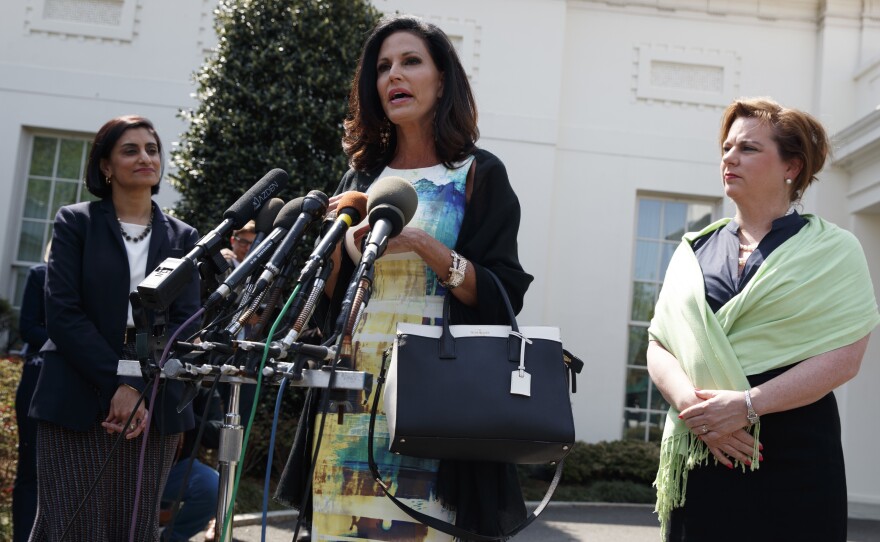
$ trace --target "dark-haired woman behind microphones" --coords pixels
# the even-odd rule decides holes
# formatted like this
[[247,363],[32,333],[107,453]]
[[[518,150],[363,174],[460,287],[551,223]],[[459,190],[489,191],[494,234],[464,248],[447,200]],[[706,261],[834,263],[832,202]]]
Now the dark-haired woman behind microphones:
[[[140,376],[117,376],[119,359],[137,359],[135,325],[128,294],[166,257],[184,257],[199,239],[194,228],[163,213],[151,198],[157,192],[163,169],[161,140],[151,122],[139,115],[113,118],[101,127],[91,144],[84,185],[99,200],[60,207],[55,220],[46,281],[46,318],[49,340],[43,348],[44,362],[29,413],[39,421],[37,435],[38,503],[37,518],[30,540],[35,542],[59,540],[117,542],[133,538],[139,542],[158,540],[159,499],[175,454],[179,434],[195,425],[190,405],[179,415],[176,408],[183,387],[180,382],[168,382],[158,394],[155,405],[137,401],[147,384]],[[199,309],[199,278],[194,272],[167,312],[168,327],[178,326]],[[150,431],[144,455],[141,490],[138,495],[139,463],[144,433]],[[130,533],[136,494],[139,498],[134,533]],[[107,470],[99,470],[108,458]]]
[[[400,234],[390,239],[382,256],[376,260],[372,297],[353,335],[353,369],[378,375],[383,351],[392,343],[399,322],[440,324],[444,294],[452,293],[452,323],[508,323],[499,292],[485,269],[490,269],[502,280],[517,313],[532,277],[521,268],[517,251],[520,206],[500,159],[474,145],[478,137],[476,106],[467,76],[447,36],[437,27],[413,16],[385,17],[367,38],[353,83],[343,145],[351,167],[342,180],[336,194],[354,190],[368,193],[374,181],[395,175],[411,183],[419,196],[417,210]],[[395,507],[374,482],[366,462],[370,396],[361,395],[339,424],[336,416],[327,417],[314,478],[312,539],[355,537],[360,540],[451,540],[450,536],[417,523]],[[469,464],[412,458],[386,453],[376,457],[383,475],[412,506],[441,519],[484,534],[499,534],[525,518],[525,509],[513,465]],[[370,227],[366,223],[350,228],[345,250],[337,254],[340,271],[331,279],[332,307],[339,306],[360,253],[357,248]],[[376,430],[375,449],[388,449],[388,437],[384,409],[380,407]]]

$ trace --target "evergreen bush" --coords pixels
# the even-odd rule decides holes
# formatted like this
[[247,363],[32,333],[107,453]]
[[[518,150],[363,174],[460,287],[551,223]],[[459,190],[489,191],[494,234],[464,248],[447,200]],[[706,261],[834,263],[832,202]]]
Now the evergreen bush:
[[[226,209],[270,169],[281,168],[288,172],[292,182],[280,196],[285,202],[315,189],[332,195],[348,164],[341,145],[350,85],[365,38],[381,14],[365,0],[220,0],[214,14],[218,45],[196,75],[198,107],[179,112],[189,125],[171,159],[177,169],[169,178],[181,197],[172,213],[204,233],[217,225]],[[277,386],[262,390],[242,472],[260,479],[264,473]],[[274,454],[274,478],[283,466],[302,403],[300,394],[289,387],[284,400]],[[298,245],[300,255],[311,252],[308,238]]]
[[228,207],[269,170],[280,167],[290,174],[291,184],[281,197],[286,201],[316,189],[332,194],[348,164],[340,146],[349,88],[365,37],[380,15],[366,0],[221,0],[215,11],[215,28],[219,44],[196,75],[198,108],[180,112],[189,125],[171,159],[178,170],[169,178],[181,195],[173,214],[205,233],[217,224]]

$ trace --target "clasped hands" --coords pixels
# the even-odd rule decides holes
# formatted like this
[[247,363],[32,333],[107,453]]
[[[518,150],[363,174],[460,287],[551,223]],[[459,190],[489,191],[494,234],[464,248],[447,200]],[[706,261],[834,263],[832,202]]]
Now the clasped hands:
[[133,388],[123,385],[119,385],[111,400],[110,411],[101,425],[109,434],[127,432],[125,439],[132,439],[141,435],[148,423],[148,413],[142,401],[128,427],[124,426],[132,412],[140,397],[139,393]]
[[[723,464],[729,468],[733,468],[733,460],[737,460],[747,465],[751,465],[755,438],[744,428],[748,427],[747,412],[743,393],[738,391],[724,390],[706,390],[694,389],[695,402],[680,412],[679,416],[691,431],[706,444],[712,454]],[[759,442],[759,450],[763,449]]]

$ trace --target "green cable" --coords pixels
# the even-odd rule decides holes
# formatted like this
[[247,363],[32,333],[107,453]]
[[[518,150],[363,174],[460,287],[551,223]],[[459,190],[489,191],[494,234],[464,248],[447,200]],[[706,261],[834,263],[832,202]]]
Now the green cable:
[[234,506],[241,477],[245,454],[250,432],[257,408],[262,380],[262,371],[267,359],[270,346],[270,341],[274,334],[277,327],[286,313],[301,288],[302,283],[298,283],[293,292],[281,310],[279,315],[273,324],[267,336],[267,340],[259,368],[256,389],[249,419],[246,427],[240,456],[231,498],[229,507],[226,511],[226,517],[222,528],[220,540],[224,541],[233,515],[229,513]]

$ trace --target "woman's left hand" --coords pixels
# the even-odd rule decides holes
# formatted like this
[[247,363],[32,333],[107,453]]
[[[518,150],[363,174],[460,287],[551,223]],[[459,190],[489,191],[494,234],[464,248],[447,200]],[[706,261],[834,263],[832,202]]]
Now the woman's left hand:
[[142,434],[148,422],[148,413],[142,401],[128,427],[124,426],[138,401],[140,394],[134,389],[125,385],[119,385],[111,400],[110,411],[107,417],[101,425],[110,433],[126,433],[126,439],[133,439]]
[[743,392],[727,390],[701,390],[697,389],[694,394],[703,401],[685,409],[678,416],[683,419],[688,428],[698,436],[705,436],[712,432],[721,435],[728,435],[739,429],[748,426],[746,403]]

